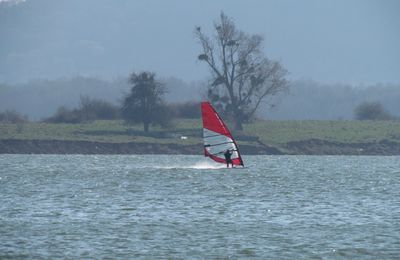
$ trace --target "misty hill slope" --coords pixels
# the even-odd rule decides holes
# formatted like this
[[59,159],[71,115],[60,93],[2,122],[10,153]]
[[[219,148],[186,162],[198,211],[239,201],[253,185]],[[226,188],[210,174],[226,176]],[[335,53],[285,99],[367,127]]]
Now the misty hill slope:
[[[289,92],[275,98],[275,107],[271,108],[267,106],[262,107],[258,114],[259,118],[278,120],[337,120],[341,119],[348,120],[354,118],[354,110],[356,106],[365,101],[381,102],[386,109],[395,116],[400,117],[400,85],[377,85],[366,87],[353,87],[346,85],[334,85],[320,84],[313,81],[293,81]],[[102,80],[97,78],[78,77],[74,78],[63,78],[56,80],[49,80],[33,81],[25,84],[11,85],[0,85],[0,111],[14,110],[26,115],[32,119],[37,120],[53,115],[59,106],[73,108],[79,105],[80,96],[87,96],[91,98],[100,99],[119,105],[123,97],[128,93],[130,88],[127,78],[121,78],[110,81]],[[202,100],[205,87],[205,83],[199,82],[188,83],[180,79],[171,77],[159,79],[165,85],[167,92],[165,97],[167,102],[183,102],[192,100],[197,101]]]
[[[63,78],[55,80],[36,80],[25,84],[7,85],[0,85],[0,111],[13,110],[25,115],[34,120],[39,120],[53,115],[60,106],[64,106],[70,108],[74,108],[78,107],[81,96],[85,96],[95,99],[99,99],[107,101],[116,105],[120,105],[123,98],[130,90],[130,86],[127,78],[121,78],[110,81],[102,80],[97,78],[79,77],[73,78]],[[194,83],[189,84],[173,77],[159,80],[165,85],[166,91],[165,98],[167,102],[174,102],[197,101],[201,99],[201,85]]]
[[291,82],[291,87],[289,93],[278,98],[275,108],[269,109],[264,108],[260,114],[265,118],[276,120],[347,120],[354,119],[354,109],[360,104],[364,102],[379,102],[393,115],[400,117],[400,84],[379,84],[367,86],[354,86],[342,84],[323,84],[308,80],[308,81],[299,80]]

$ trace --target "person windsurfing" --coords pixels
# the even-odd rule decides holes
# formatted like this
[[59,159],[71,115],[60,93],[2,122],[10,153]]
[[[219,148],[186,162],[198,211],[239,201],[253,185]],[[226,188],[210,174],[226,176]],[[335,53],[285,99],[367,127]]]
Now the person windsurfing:
[[226,160],[227,168],[229,168],[229,164],[231,164],[231,167],[233,167],[233,163],[231,158],[232,154],[232,152],[228,149],[227,149],[224,154],[225,160]]

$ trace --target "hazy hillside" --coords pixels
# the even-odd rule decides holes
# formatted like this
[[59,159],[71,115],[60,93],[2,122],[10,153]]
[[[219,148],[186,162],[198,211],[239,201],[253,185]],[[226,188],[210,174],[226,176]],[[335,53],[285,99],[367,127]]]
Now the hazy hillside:
[[[352,119],[354,108],[363,101],[380,101],[388,111],[400,117],[400,86],[394,85],[388,85],[362,86],[354,87],[346,85],[327,85],[317,83],[313,81],[293,81],[291,85],[290,91],[275,98],[273,108],[265,106],[259,111],[259,117],[269,119],[285,120],[296,119],[302,120],[307,119],[321,119],[325,120]],[[79,103],[80,96],[87,96],[108,101],[118,105],[124,95],[130,88],[126,78],[122,78],[108,81],[92,78],[77,77],[68,79],[33,81],[25,84],[0,86],[0,111],[9,110],[15,110],[36,120],[53,114],[59,106],[76,107]],[[189,83],[173,77],[169,78],[160,79],[165,85],[167,89],[166,98],[167,102],[182,102],[190,100],[202,100],[204,83],[196,82]]]
[[[126,93],[128,93],[130,88],[127,78],[121,78],[111,81],[107,81],[94,78],[77,77],[75,78],[63,78],[56,80],[38,80],[23,84],[12,85],[0,85],[0,111],[13,110],[28,116],[32,119],[37,120],[52,115],[59,106],[65,106],[70,108],[77,107],[81,96],[87,96],[93,98],[105,100],[115,104],[119,104]],[[191,100],[201,100],[201,88],[200,83],[193,83],[189,84],[175,78],[171,77],[159,80],[165,85],[167,92],[165,97],[168,102],[181,102]]]
[[381,102],[384,107],[393,115],[400,116],[400,85],[386,84],[367,86],[362,86],[336,85],[320,84],[313,81],[297,81],[293,82],[289,93],[279,98],[276,106],[269,111],[265,107],[260,114],[269,119],[278,119],[283,120],[298,119],[302,120],[309,119],[337,120],[344,119],[354,119],[353,112],[356,106],[363,102],[368,101]]

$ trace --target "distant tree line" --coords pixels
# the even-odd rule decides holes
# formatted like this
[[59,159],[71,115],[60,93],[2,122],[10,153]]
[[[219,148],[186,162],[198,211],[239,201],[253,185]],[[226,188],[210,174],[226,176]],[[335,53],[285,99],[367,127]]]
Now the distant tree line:
[[81,123],[88,122],[96,120],[111,120],[119,118],[119,108],[115,105],[103,100],[95,99],[85,96],[80,96],[80,104],[78,108],[70,109],[63,106],[59,107],[54,115],[50,117],[45,119],[44,122],[57,123]]
[[[162,83],[157,81],[154,73],[148,72],[143,72],[138,74],[132,73],[129,82],[131,86],[131,91],[124,98],[120,105],[97,98],[92,98],[88,96],[80,96],[78,108],[68,108],[61,105],[53,115],[42,120],[43,122],[56,123],[84,123],[96,120],[124,120],[128,123],[143,123],[144,131],[149,131],[150,125],[158,124],[164,127],[170,127],[172,119],[181,118],[200,118],[200,102],[196,101],[187,101],[179,103],[169,103],[164,101],[164,96],[167,91]],[[395,120],[399,118],[392,114],[378,101],[363,101],[353,109],[353,118],[357,120]],[[23,123],[28,121],[28,117],[13,110],[6,110],[0,113],[0,122],[7,123]],[[152,100],[155,102],[152,106],[148,106],[151,102],[145,105],[146,101]]]
[[[81,96],[79,104],[77,108],[68,108],[64,106],[60,106],[57,110],[54,115],[44,119],[43,122],[54,123],[84,123],[96,120],[114,120],[121,119],[130,124],[142,123],[144,131],[148,133],[151,125],[157,124],[163,127],[170,127],[171,123],[174,118],[200,118],[200,102],[190,101],[179,103],[165,103],[164,98],[166,90],[162,82],[157,81],[154,73],[149,72],[131,73],[129,80],[131,87],[130,91],[124,98],[120,106],[104,100],[93,98],[86,96]],[[15,112],[7,112],[0,114],[0,121],[7,122],[27,121],[27,117],[21,116]]]
[[[400,84],[379,84],[363,86],[319,83],[311,80],[293,80],[289,91],[274,97],[273,104],[277,104],[272,108],[269,104],[262,104],[256,115],[257,118],[276,120],[346,120],[355,119],[354,109],[363,102],[380,102],[388,112],[396,117],[400,117]],[[62,104],[67,108],[80,108],[80,96],[87,96],[93,99],[106,101],[119,106],[125,94],[129,91],[130,86],[126,76],[110,81],[93,78],[77,77],[75,78],[64,78],[49,80],[38,80],[20,84],[6,85],[0,83],[0,112],[13,111],[22,115],[27,115],[31,120],[38,121],[52,116]],[[165,102],[169,105],[191,101],[198,101],[207,96],[207,81],[200,81],[189,83],[173,78],[163,78],[158,79],[163,82],[167,90],[165,94]]]
[[[84,102],[81,101],[81,105],[77,108],[69,109],[64,106],[60,106],[55,113],[55,114],[42,120],[43,122],[54,123],[85,123],[97,120],[117,120],[124,119],[121,113],[121,107],[106,101],[97,99],[92,99],[87,97],[83,97]],[[168,115],[163,119],[168,119],[168,121],[161,125],[168,127],[168,123],[173,119],[180,118],[185,118],[189,119],[200,118],[200,102],[188,101],[181,103],[168,103],[164,105],[161,115]],[[0,122],[6,122],[15,123],[24,121],[28,121],[28,118],[13,111],[7,111],[0,114]]]

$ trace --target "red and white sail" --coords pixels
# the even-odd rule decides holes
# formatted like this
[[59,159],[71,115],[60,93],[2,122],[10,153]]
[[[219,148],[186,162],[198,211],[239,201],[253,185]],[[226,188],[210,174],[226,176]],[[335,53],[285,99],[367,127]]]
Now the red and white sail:
[[242,165],[243,167],[243,162],[240,153],[236,144],[229,130],[218,114],[209,102],[202,102],[201,106],[203,125],[203,129],[204,151],[206,157],[209,157],[215,161],[221,163],[226,163],[224,153],[229,149],[232,153],[231,158],[234,165]]

